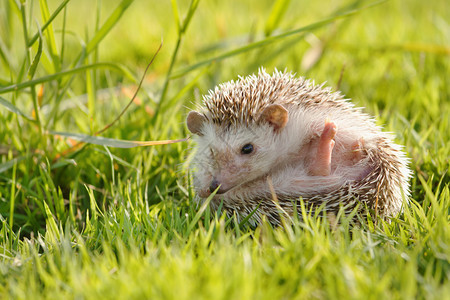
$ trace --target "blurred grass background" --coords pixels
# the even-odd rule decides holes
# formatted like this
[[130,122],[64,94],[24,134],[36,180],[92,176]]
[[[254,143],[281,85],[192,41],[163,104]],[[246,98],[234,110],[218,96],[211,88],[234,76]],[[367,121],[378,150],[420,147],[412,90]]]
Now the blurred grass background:
[[[0,294],[5,297],[142,298],[341,298],[445,298],[450,292],[448,282],[450,275],[449,185],[450,61],[450,7],[447,1],[220,1],[68,1],[28,1],[2,0],[0,4],[0,243]],[[379,220],[363,222],[361,228],[352,228],[346,219],[335,229],[317,215],[307,216],[291,225],[275,229],[266,224],[253,228],[195,206],[187,166],[190,143],[126,149],[87,144],[75,147],[76,141],[50,132],[59,131],[75,139],[75,134],[94,135],[117,117],[130,100],[147,65],[162,42],[163,46],[145,77],[137,98],[119,121],[100,135],[114,139],[146,141],[187,137],[184,119],[190,108],[201,101],[201,96],[219,83],[257,72],[259,67],[285,69],[341,90],[356,104],[377,117],[377,123],[395,134],[398,143],[405,145],[413,170],[411,206],[389,224]]]

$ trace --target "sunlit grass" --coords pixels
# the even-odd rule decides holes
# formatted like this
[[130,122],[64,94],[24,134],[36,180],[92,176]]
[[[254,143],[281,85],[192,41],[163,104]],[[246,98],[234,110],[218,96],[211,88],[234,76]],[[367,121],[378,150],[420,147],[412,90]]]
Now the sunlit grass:
[[[3,1],[0,5],[0,244],[0,298],[164,298],[177,299],[374,298],[412,298],[443,299],[450,294],[449,158],[450,154],[450,88],[448,84],[450,45],[450,16],[446,1],[327,2],[297,1],[130,1]],[[188,108],[201,101],[201,96],[218,83],[257,71],[259,67],[287,69],[340,89],[358,105],[377,117],[377,123],[395,134],[398,143],[405,145],[414,172],[411,201],[402,214],[389,223],[370,219],[352,227],[344,216],[338,224],[320,215],[303,216],[303,220],[275,229],[265,222],[255,229],[196,205],[188,171],[184,163],[189,155],[189,142],[163,146],[124,149],[88,144],[75,147],[74,134],[94,135],[117,117],[130,100],[147,65],[162,41],[162,49],[144,79],[144,83],[133,104],[115,125],[100,134],[116,144],[118,139],[137,141],[179,139],[187,136],[184,121]]]

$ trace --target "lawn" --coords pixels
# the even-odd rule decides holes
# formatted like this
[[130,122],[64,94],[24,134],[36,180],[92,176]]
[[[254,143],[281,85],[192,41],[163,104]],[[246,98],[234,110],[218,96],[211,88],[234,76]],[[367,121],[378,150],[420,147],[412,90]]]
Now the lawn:
[[[420,1],[268,1],[173,1],[2,0],[0,8],[0,298],[151,299],[450,299],[450,7],[446,0]],[[265,222],[255,228],[196,204],[188,163],[194,143],[187,141],[167,145],[141,146],[136,142],[183,139],[189,135],[184,121],[188,111],[201,103],[203,95],[219,83],[257,72],[262,65],[269,72],[285,69],[340,90],[355,103],[377,118],[377,123],[394,135],[397,143],[404,145],[413,173],[410,198],[406,201],[403,213],[387,222],[374,216],[355,226],[348,217],[338,216],[339,223],[299,207],[299,217],[276,228]]]

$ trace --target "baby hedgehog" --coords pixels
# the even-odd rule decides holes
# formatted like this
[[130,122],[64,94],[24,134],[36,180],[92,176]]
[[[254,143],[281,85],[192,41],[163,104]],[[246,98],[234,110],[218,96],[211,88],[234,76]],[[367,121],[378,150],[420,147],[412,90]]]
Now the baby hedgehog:
[[258,74],[221,84],[204,97],[204,108],[202,112],[192,111],[187,115],[187,127],[196,137],[197,147],[193,163],[195,188],[199,197],[204,199],[217,190],[210,204],[214,210],[222,203],[229,216],[235,212],[239,219],[254,213],[250,219],[253,224],[260,222],[264,214],[273,224],[280,224],[280,212],[292,214],[295,202],[302,198],[308,208],[324,205],[324,211],[336,214],[342,205],[348,213],[358,205],[362,213],[365,206],[384,217],[394,216],[401,211],[403,199],[408,197],[410,171],[407,165],[407,159],[399,146],[393,143],[391,136],[382,132],[373,119],[356,108],[340,94],[303,78],[296,78],[290,73],[275,71],[272,76],[261,69]]

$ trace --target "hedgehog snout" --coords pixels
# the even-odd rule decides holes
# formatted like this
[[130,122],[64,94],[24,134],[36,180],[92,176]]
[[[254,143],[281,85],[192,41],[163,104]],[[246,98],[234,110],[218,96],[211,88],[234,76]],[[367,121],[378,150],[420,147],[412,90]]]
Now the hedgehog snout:
[[[212,194],[221,184],[221,183],[215,178],[212,179],[209,189]],[[221,187],[220,187],[217,192],[217,194],[222,194],[226,192],[228,190],[226,190]]]

